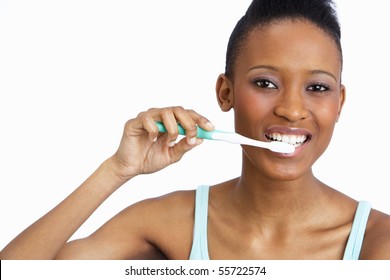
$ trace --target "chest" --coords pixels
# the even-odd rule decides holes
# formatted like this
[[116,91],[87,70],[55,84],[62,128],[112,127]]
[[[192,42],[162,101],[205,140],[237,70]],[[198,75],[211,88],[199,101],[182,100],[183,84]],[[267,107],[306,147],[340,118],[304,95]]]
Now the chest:
[[[342,259],[348,237],[349,231],[347,225],[346,227],[315,233],[301,231],[287,236],[280,234],[270,235],[270,236],[259,233],[245,231],[245,229],[231,225],[225,225],[214,223],[211,219],[208,223],[207,234],[207,247],[204,249],[208,252],[210,259],[226,260],[230,259],[234,260],[265,259],[271,260],[296,259],[328,259],[332,260],[337,259]],[[185,260],[189,258],[193,244],[193,225],[188,224],[173,233],[165,234],[161,233],[158,243],[159,250],[169,259],[176,259]]]
[[297,227],[293,229],[286,229],[282,227],[278,229],[263,228],[262,230],[239,223],[225,223],[220,220],[215,220],[211,218],[208,222],[208,229],[207,233],[208,245],[208,250],[210,259],[306,259],[342,259],[350,231],[350,225],[347,224],[336,228],[329,229]]

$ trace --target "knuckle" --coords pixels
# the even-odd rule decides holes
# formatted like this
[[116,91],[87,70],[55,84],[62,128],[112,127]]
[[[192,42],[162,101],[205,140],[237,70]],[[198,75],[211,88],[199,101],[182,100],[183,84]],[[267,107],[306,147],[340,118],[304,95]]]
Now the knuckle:
[[148,114],[144,114],[140,116],[139,115],[139,119],[142,124],[143,124],[148,120],[146,119],[150,118]]
[[181,106],[174,106],[173,109],[175,111],[184,111],[185,109]]
[[148,113],[145,111],[141,112],[137,115],[137,118],[143,119],[142,118]]
[[126,133],[131,130],[132,127],[134,122],[134,119],[130,119],[132,120],[129,120],[125,123],[124,128],[125,133]]
[[192,109],[187,109],[187,112],[191,115],[196,115],[197,113]]
[[195,134],[197,130],[197,126],[194,124],[192,125],[189,127],[188,127],[186,131],[188,131],[186,132],[191,134],[191,135]]
[[150,108],[146,111],[148,112],[152,112],[157,110],[158,109],[153,107],[151,108]]
[[164,115],[168,115],[172,113],[172,109],[169,107],[165,108],[160,109],[161,114]]

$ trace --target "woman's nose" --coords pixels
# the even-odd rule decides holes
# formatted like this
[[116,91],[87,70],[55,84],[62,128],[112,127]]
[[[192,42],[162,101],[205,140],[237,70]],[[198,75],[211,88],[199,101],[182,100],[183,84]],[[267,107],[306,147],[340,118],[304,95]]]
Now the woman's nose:
[[308,118],[309,114],[309,111],[307,107],[303,93],[298,90],[290,90],[288,91],[284,91],[280,96],[280,98],[275,109],[275,115],[279,116],[291,122],[296,122]]

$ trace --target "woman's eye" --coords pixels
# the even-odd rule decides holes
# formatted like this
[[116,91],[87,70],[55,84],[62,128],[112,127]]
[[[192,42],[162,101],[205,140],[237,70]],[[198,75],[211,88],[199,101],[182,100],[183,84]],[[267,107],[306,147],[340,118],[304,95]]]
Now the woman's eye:
[[271,89],[277,89],[276,85],[270,81],[266,79],[259,79],[261,80],[256,80],[255,83],[258,87],[262,88]]
[[309,85],[308,90],[316,92],[323,92],[329,90],[329,86],[322,84],[315,84],[310,86]]

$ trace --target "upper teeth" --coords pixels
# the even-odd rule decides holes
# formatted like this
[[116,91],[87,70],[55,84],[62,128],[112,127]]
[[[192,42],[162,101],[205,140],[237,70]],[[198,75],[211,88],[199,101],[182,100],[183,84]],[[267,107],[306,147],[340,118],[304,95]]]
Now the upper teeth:
[[308,138],[308,136],[306,135],[289,135],[277,133],[271,133],[266,135],[269,140],[275,141],[284,142],[294,146],[297,147],[303,144]]

